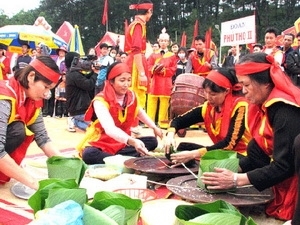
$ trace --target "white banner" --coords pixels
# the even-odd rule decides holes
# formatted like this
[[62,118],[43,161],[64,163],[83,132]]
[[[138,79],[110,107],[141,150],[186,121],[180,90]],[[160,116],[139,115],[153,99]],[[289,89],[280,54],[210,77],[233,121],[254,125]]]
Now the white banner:
[[221,38],[220,45],[223,46],[232,46],[245,44],[254,43],[256,42],[256,36],[255,19],[255,15],[245,17],[238,19],[225,22],[221,23]]

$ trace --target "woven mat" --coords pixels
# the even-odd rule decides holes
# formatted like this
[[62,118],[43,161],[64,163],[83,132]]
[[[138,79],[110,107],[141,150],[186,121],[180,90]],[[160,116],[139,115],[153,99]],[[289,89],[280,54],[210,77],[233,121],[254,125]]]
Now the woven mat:
[[21,207],[9,202],[2,199],[0,199],[0,225],[24,225],[29,223],[33,220],[34,216],[32,211],[31,209],[27,209],[23,207]]
[[[59,151],[62,153],[64,154],[62,155],[77,155],[78,153],[78,151],[74,148],[66,148],[68,149],[63,149]],[[42,157],[46,157],[44,153],[43,152],[41,153],[34,154],[28,155],[26,155],[26,158],[35,158]]]

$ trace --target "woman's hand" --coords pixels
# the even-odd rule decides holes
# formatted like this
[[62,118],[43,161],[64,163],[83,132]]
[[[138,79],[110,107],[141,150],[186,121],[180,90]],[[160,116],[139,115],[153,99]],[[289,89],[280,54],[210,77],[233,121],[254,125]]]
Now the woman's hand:
[[31,179],[33,180],[27,180],[29,181],[25,183],[24,181],[24,183],[25,185],[32,189],[37,190],[39,187],[39,183],[37,179],[33,178]]
[[168,154],[170,150],[170,149],[171,144],[174,148],[175,144],[175,140],[174,137],[175,133],[173,132],[168,132],[164,139],[163,140],[165,153]]
[[148,155],[148,150],[145,146],[144,142],[142,142],[142,141],[138,139],[134,139],[133,141],[133,145],[131,146],[134,146],[137,152],[139,152],[141,156]]
[[148,82],[148,79],[146,75],[145,76],[145,72],[143,72],[139,74],[139,80],[138,78],[139,82],[139,85],[142,86],[147,86]]
[[198,150],[194,150],[192,151],[182,151],[172,154],[171,155],[171,159],[172,163],[176,164],[185,163],[191,160],[196,158],[197,156],[197,154]]
[[201,178],[204,184],[206,184],[208,189],[228,189],[233,188],[237,185],[234,182],[234,172],[231,171],[223,168],[215,168],[215,172],[204,172]]
[[156,138],[157,136],[161,138],[159,139],[163,139],[163,133],[161,129],[157,127],[155,127],[154,126],[153,131]]
[[22,183],[26,186],[33,189],[37,190],[39,188],[39,184],[38,180],[33,177],[23,168],[14,161],[10,156],[10,155],[7,154],[0,158],[0,171],[4,173],[5,175],[18,181]]

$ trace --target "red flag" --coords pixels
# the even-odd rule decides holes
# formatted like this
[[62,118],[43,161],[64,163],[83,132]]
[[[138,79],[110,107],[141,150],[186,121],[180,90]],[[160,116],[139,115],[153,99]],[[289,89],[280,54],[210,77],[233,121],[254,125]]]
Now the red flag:
[[205,36],[205,48],[207,49],[211,49],[211,34],[212,30],[211,27],[206,31]]
[[194,26],[193,38],[191,48],[195,48],[194,44],[194,40],[197,35],[198,37],[199,27],[199,22],[200,21],[196,20]]
[[124,28],[125,34],[126,34],[128,27],[128,21],[129,20],[125,19],[124,24]]
[[182,34],[180,47],[186,47],[186,44],[187,38],[185,30]]
[[59,36],[67,43],[69,43],[71,39],[72,34],[74,30],[73,26],[70,23],[66,21],[64,21],[62,25],[59,28],[56,33]]
[[246,44],[246,48],[248,49],[249,53],[253,53],[253,50],[255,43],[248,43],[250,44]]
[[102,24],[105,25],[107,23],[108,17],[108,0],[105,0],[103,14],[102,20]]

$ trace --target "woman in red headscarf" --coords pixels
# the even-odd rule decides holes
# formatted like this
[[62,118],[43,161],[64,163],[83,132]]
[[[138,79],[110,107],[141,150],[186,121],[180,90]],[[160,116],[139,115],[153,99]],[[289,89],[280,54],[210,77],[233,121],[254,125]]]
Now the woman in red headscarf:
[[[135,156],[146,155],[150,149],[150,151],[155,149],[158,143],[156,137],[157,136],[162,137],[162,132],[148,116],[139,104],[135,93],[129,89],[131,82],[131,72],[126,63],[115,62],[109,67],[107,75],[107,79],[105,82],[105,87],[103,91],[96,95],[85,115],[85,120],[94,122],[88,127],[84,140],[78,145],[78,149],[83,160],[88,164],[95,164],[104,163],[103,158],[113,155],[118,154],[130,156]],[[135,138],[130,136],[131,132],[130,129],[136,119],[139,119],[149,127],[153,129],[155,136]]]
[[[209,189],[224,189],[251,184],[260,191],[273,186],[274,198],[266,207],[266,213],[270,216],[285,220],[290,220],[295,212],[295,218],[300,212],[295,210],[297,194],[297,178],[295,174],[295,166],[294,161],[299,153],[300,145],[300,122],[299,118],[300,112],[300,90],[294,86],[275,61],[273,56],[267,55],[264,53],[247,54],[240,59],[239,63],[235,65],[238,80],[242,83],[244,96],[254,105],[250,107],[249,114],[249,127],[253,138],[249,143],[247,150],[247,156],[240,160],[240,173],[234,173],[225,169],[216,168],[214,172],[210,172],[204,173],[202,179]],[[298,216],[298,221],[292,224],[300,224],[300,220]],[[299,169],[299,161],[297,167]]]
[[43,120],[41,109],[44,100],[49,94],[50,89],[54,88],[60,78],[59,70],[53,59],[48,56],[39,56],[26,67],[15,72],[14,77],[6,81],[0,81],[0,166],[0,183],[8,182],[12,177],[31,188],[38,189],[38,181],[30,175],[22,168],[19,165],[24,158],[27,150],[31,142],[35,140],[38,146],[44,151],[47,156],[60,155],[59,151],[53,146],[51,141],[48,136]]
[[238,83],[234,70],[226,68],[219,68],[216,70],[212,70],[205,79],[202,85],[205,91],[207,100],[204,104],[194,108],[186,113],[175,118],[171,121],[165,141],[165,150],[168,154],[170,145],[174,144],[174,136],[179,129],[187,128],[194,124],[201,122],[204,122],[208,134],[214,144],[211,146],[204,147],[200,145],[192,143],[181,142],[176,149],[182,152],[171,154],[171,160],[175,163],[184,163],[192,159],[202,157],[208,150],[219,149],[235,150],[242,155],[246,155],[246,148],[248,143],[251,138],[245,120],[247,114],[248,104],[246,100],[241,94],[241,87]]

